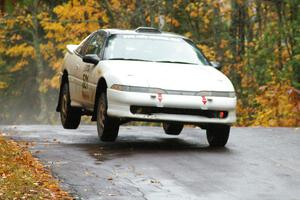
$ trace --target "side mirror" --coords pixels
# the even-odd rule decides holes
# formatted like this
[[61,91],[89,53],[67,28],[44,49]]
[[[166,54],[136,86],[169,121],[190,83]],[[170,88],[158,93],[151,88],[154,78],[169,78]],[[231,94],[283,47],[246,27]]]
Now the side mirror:
[[86,55],[82,58],[83,62],[84,62],[96,65],[98,64],[100,60],[98,56],[95,54],[88,54]]
[[221,67],[220,63],[216,61],[210,61],[210,62],[212,66],[213,67],[217,69],[220,69]]

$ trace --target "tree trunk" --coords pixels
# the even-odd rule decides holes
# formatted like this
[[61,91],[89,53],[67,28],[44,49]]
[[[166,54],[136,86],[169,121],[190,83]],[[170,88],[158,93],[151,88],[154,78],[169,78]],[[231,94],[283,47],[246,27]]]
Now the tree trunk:
[[281,1],[277,1],[279,2],[276,2],[276,7],[278,18],[278,37],[277,41],[278,53],[279,71],[280,70],[283,68],[282,53],[282,38],[283,34],[282,36],[283,31],[282,30],[284,27],[282,19],[282,5],[283,5]]
[[221,41],[221,21],[220,12],[219,8],[213,8],[214,14],[214,23],[213,25],[214,45],[216,52],[216,57],[217,59],[222,57],[223,52],[220,50],[223,50],[219,48]]
[[116,27],[115,15],[114,14],[111,8],[111,6],[109,2],[107,1],[109,0],[103,0],[105,1],[101,1],[99,2],[103,2],[106,9],[108,13],[108,17],[109,16],[111,20],[110,19],[110,23],[112,27]]
[[[35,0],[33,4],[32,18],[33,20],[33,36],[34,34],[33,40],[33,44],[35,51],[35,58],[36,76],[36,80],[37,88],[39,88],[42,84],[45,75],[45,71],[40,47],[41,39],[39,32],[38,12],[39,0]],[[47,116],[47,103],[46,94],[43,92],[38,90],[37,92],[39,100],[39,104],[40,112],[37,117],[38,122],[46,122],[48,121]]]
[[232,11],[230,31],[232,40],[232,47],[234,51],[233,51],[237,57],[241,57],[244,55],[245,49],[245,35],[246,29],[245,31],[246,25],[246,6],[245,2],[239,3],[234,0],[232,0],[231,4],[232,6]]

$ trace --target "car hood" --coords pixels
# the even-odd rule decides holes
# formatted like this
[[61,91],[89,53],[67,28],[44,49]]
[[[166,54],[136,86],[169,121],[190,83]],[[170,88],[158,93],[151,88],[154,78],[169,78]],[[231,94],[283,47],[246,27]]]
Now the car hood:
[[219,71],[210,66],[195,65],[189,64],[166,63],[152,62],[110,60],[101,62],[106,72],[113,76],[117,84],[158,88],[169,90],[196,91],[234,91],[233,85],[227,77]]

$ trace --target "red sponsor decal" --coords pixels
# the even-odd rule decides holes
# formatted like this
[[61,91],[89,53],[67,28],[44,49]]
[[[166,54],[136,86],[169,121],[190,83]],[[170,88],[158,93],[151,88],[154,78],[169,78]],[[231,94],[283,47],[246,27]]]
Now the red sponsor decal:
[[220,112],[220,118],[224,118],[225,115],[224,112]]
[[205,96],[202,96],[202,101],[204,105],[207,103],[207,100]]
[[162,100],[162,94],[160,93],[158,93],[157,97],[160,103]]

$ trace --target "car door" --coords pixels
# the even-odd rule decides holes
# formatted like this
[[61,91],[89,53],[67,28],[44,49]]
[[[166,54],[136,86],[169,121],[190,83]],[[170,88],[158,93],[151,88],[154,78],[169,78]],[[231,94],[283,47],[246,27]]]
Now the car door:
[[[83,79],[82,86],[82,91],[81,91],[83,103],[85,107],[89,108],[93,108],[94,100],[94,96],[96,88],[96,84],[91,80],[95,79],[95,74],[96,67],[94,64],[84,63],[82,67],[81,66],[82,72],[82,81]],[[91,39],[86,46],[85,55],[90,54],[96,54],[100,59],[100,54],[101,54],[105,39],[105,35],[101,32],[97,32]]]
[[75,53],[70,54],[67,58],[69,69],[69,83],[71,99],[72,104],[79,105],[77,104],[81,105],[81,98],[82,78],[82,72],[81,68],[83,64],[82,63],[82,55],[84,55],[85,50],[88,40],[94,35],[92,34],[84,40],[77,48],[74,52]]
[[89,92],[91,96],[90,101],[88,106],[92,109],[93,109],[93,104],[94,106],[96,92],[98,80],[102,73],[101,68],[101,61],[103,57],[104,52],[105,44],[107,37],[106,32],[102,31],[99,31],[97,34],[96,43],[97,41],[97,48],[93,53],[97,55],[99,57],[100,61],[98,65],[96,67],[95,65],[91,66],[90,70],[89,71],[89,78],[88,82],[89,86]]

